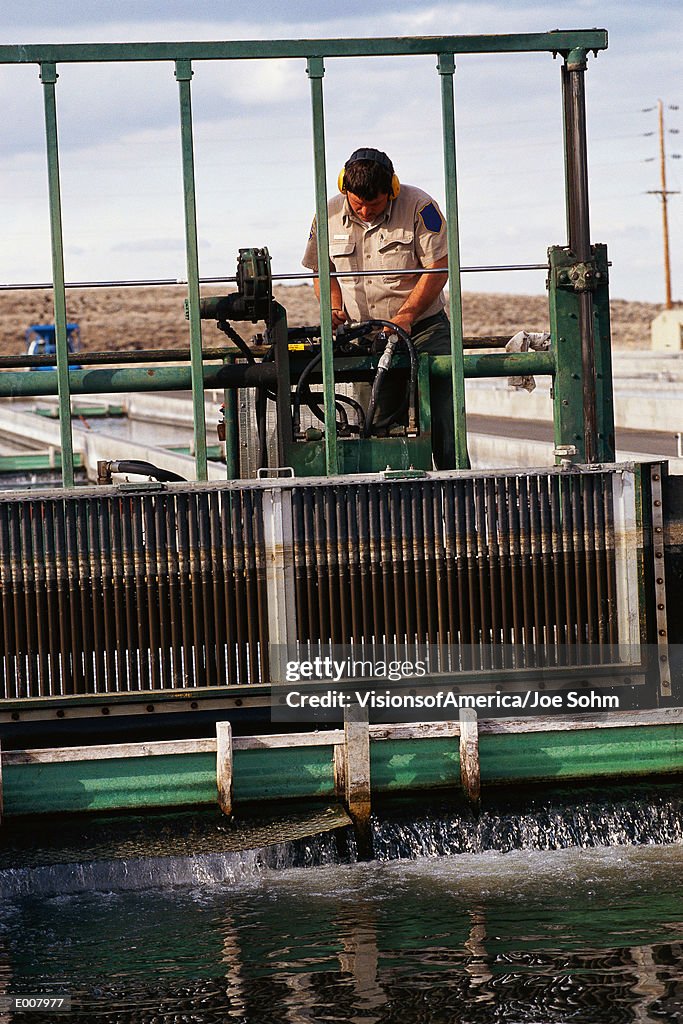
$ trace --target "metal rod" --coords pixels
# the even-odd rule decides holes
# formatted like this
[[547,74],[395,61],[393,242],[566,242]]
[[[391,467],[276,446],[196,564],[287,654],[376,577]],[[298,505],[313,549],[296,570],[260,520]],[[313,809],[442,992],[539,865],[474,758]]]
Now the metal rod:
[[38,597],[36,582],[35,561],[32,550],[31,539],[31,510],[28,503],[22,503],[19,509],[21,571],[25,614],[26,660],[28,668],[28,680],[29,694],[33,696],[44,696],[39,670],[39,664],[37,656],[38,640],[37,619],[45,614]]
[[144,531],[144,575],[146,590],[149,654],[151,677],[151,689],[158,690],[162,687],[160,654],[161,648],[160,623],[160,592],[157,574],[156,535],[153,499],[148,495],[143,497],[141,507],[137,511],[138,518],[142,520]]
[[393,482],[388,489],[388,498],[390,529],[391,556],[393,601],[394,631],[397,645],[405,645],[406,639],[405,604],[403,598],[403,568],[401,560],[400,514],[401,508],[401,487]]
[[215,613],[216,609],[213,597],[212,577],[214,569],[211,558],[211,525],[208,493],[197,494],[198,516],[198,547],[200,566],[200,574],[203,610],[203,641],[205,652],[205,685],[214,686],[219,683],[216,659]]
[[[98,537],[98,500],[85,503],[87,523],[87,549],[89,561],[89,577],[91,585],[90,605],[93,622],[93,641],[94,687],[96,693],[100,687],[106,692],[105,658],[106,641],[105,620],[106,608],[103,590],[103,575],[100,557],[103,552]],[[108,570],[105,575],[109,575]]]
[[[227,653],[227,682],[231,685],[244,681],[241,675],[241,663],[237,661],[238,639],[236,620],[236,603],[235,566],[233,544],[233,535],[231,527],[231,507],[239,499],[234,495],[229,493],[221,495],[220,508],[220,520],[223,573]],[[240,652],[244,645],[239,644]]]
[[315,532],[315,511],[313,503],[313,495],[309,488],[302,489],[305,558],[306,570],[306,582],[308,613],[308,641],[316,641],[322,639],[320,612],[318,597],[319,590],[317,568],[317,554]]
[[[165,287],[187,285],[187,280],[182,278],[153,278],[151,279],[132,279],[96,281],[83,281],[65,282],[65,289],[149,287]],[[484,265],[459,268],[461,273],[510,272],[517,271],[548,271],[549,267],[547,263],[530,264]],[[27,290],[49,290],[53,288],[53,282],[0,283],[0,291]],[[318,273],[308,271],[299,273],[288,273],[272,274],[272,281],[317,280]],[[330,271],[330,278],[386,276],[386,270],[373,270],[371,271]],[[411,276],[444,273],[439,268],[424,268],[419,270],[392,270],[392,276],[402,275]],[[237,276],[199,277],[199,284],[237,284]]]
[[167,542],[165,524],[166,507],[173,499],[168,495],[156,495],[154,502],[154,549],[156,553],[155,569],[158,593],[157,599],[159,612],[161,684],[163,689],[173,688],[174,682],[171,665],[170,602],[170,583],[169,546]]
[[197,480],[208,480],[205,415],[203,393],[203,368],[200,305],[196,199],[192,122],[191,89],[192,68],[189,60],[176,60],[175,75],[179,88],[181,137],[183,176],[187,271],[193,406],[195,456]]
[[131,505],[129,513],[131,521],[130,547],[134,577],[135,611],[135,627],[137,635],[137,650],[139,669],[139,689],[146,690],[150,688],[151,680],[149,618],[147,606],[148,598],[146,587],[144,536],[142,521],[142,511],[137,503]]
[[[589,205],[585,97],[586,51],[575,51],[569,54],[562,70],[562,78],[565,118],[565,157],[567,196],[568,246],[578,263],[588,263],[591,259]],[[583,408],[585,456],[587,464],[597,461],[597,432],[595,347],[592,292],[583,290],[579,295],[579,330],[581,336]]]
[[502,667],[500,644],[505,642],[502,627],[502,607],[503,603],[500,574],[500,556],[498,540],[497,504],[496,486],[497,481],[492,477],[482,482],[485,489],[485,501],[484,505],[487,542],[487,555],[491,616],[491,635],[493,662],[493,667],[498,668]]
[[91,43],[10,45],[0,46],[0,63],[21,64],[51,60],[82,63],[95,62],[165,61],[178,59],[215,60],[231,60],[277,58],[392,56],[443,53],[476,53],[563,52],[578,47],[594,50],[607,49],[607,30],[594,28],[579,30],[555,30],[537,33],[467,35],[447,35],[412,37],[336,38],[294,40],[286,39],[263,40],[179,41],[124,43]]
[[503,477],[495,481],[496,487],[496,517],[498,536],[499,588],[501,599],[501,622],[503,649],[503,656],[502,667],[513,666],[514,644],[511,584],[511,569],[510,532],[508,520],[508,494],[509,478]]
[[176,516],[177,508],[175,499],[169,496],[164,506],[164,521],[161,527],[161,531],[168,569],[168,584],[169,606],[167,618],[170,636],[172,671],[172,686],[182,688],[185,684],[184,673],[182,619],[177,538]]
[[66,673],[66,660],[68,656],[68,644],[62,645],[61,621],[64,617],[60,605],[60,597],[58,575],[59,569],[56,554],[53,508],[55,502],[47,500],[43,505],[44,515],[44,540],[48,617],[48,626],[50,658],[51,694],[62,695],[64,691],[63,686]]
[[556,634],[556,618],[554,614],[554,550],[552,545],[550,500],[548,488],[551,482],[548,476],[539,476],[537,480],[539,495],[540,538],[541,556],[541,572],[543,592],[543,609],[545,628],[545,648],[547,652],[546,658],[552,655],[552,661],[547,661],[548,666],[557,663],[556,652],[557,639]]
[[205,677],[206,669],[206,653],[204,639],[203,623],[205,615],[209,611],[204,609],[201,562],[199,540],[198,509],[199,494],[188,495],[187,511],[188,515],[188,557],[190,584],[190,599],[192,619],[192,639],[194,651],[194,673],[193,686],[199,686]]
[[180,605],[180,628],[183,652],[183,682],[186,687],[197,686],[197,653],[194,649],[191,588],[191,571],[188,532],[190,495],[180,493],[177,497],[176,520],[178,570]]
[[[453,648],[461,642],[461,634],[459,584],[460,575],[457,571],[456,556],[455,526],[453,500],[453,493],[454,485],[450,480],[442,482],[443,504],[444,554],[446,564],[449,620],[448,625],[448,636],[446,642]],[[451,668],[453,659],[451,653]]]
[[409,494],[404,491],[402,495],[400,526],[400,540],[401,544],[400,559],[403,571],[403,601],[405,616],[405,635],[407,645],[416,644],[416,609],[412,525],[411,512]]
[[456,574],[458,593],[459,621],[460,625],[460,641],[462,653],[462,668],[466,669],[472,667],[473,640],[471,630],[471,606],[469,586],[469,576],[465,538],[465,532],[463,502],[463,481],[453,481],[452,490],[454,537],[454,544],[456,555]]
[[81,583],[79,568],[78,545],[76,530],[76,503],[69,499],[58,506],[61,517],[62,527],[66,540],[66,562],[69,585],[69,624],[71,628],[71,638],[73,685],[72,693],[87,693],[85,672],[86,664],[86,649],[84,643],[82,612]]
[[441,77],[443,149],[446,193],[446,213],[448,248],[448,273],[450,305],[451,374],[453,397],[453,417],[455,468],[464,469],[470,466],[467,443],[463,350],[462,297],[461,293],[459,231],[455,132],[455,111],[453,81],[455,69],[453,53],[441,53],[436,67]]
[[112,579],[114,632],[116,639],[115,666],[115,690],[129,691],[131,687],[132,672],[131,667],[131,649],[126,628],[126,598],[123,574],[124,570],[121,549],[121,504],[119,499],[113,498],[110,503],[109,516],[111,535],[111,565]]
[[68,360],[67,321],[64,276],[64,259],[57,121],[55,86],[58,77],[54,63],[43,63],[39,74],[43,85],[48,173],[50,225],[52,254],[53,294],[55,329],[58,394],[59,398],[61,455],[62,461],[62,479],[64,487],[74,487],[74,467],[72,442]]
[[321,318],[321,338],[323,385],[326,426],[324,439],[326,464],[326,471],[329,476],[337,475],[339,470],[334,392],[334,372],[330,276],[328,217],[327,206],[325,138],[323,91],[324,62],[321,56],[307,59],[307,73],[310,80],[313,127],[314,170],[316,210],[316,223],[318,258],[318,272]]
[[254,646],[258,648],[259,666],[260,673],[259,681],[266,684],[269,680],[269,668],[268,583],[266,565],[266,556],[264,526],[263,491],[256,491],[251,494],[252,505],[251,509],[254,527],[254,560],[257,596],[256,609],[256,616],[251,625]]
[[353,618],[352,610],[353,594],[351,582],[351,566],[356,553],[350,549],[347,528],[346,507],[350,498],[344,488],[336,488],[329,492],[332,498],[333,511],[336,517],[335,528],[337,555],[337,569],[336,578],[341,637],[341,643],[347,644],[352,640]]
[[97,548],[100,558],[100,567],[104,614],[105,656],[106,661],[105,676],[105,688],[106,692],[119,690],[117,659],[118,650],[114,588],[114,579],[112,533],[110,525],[110,517],[111,499],[101,498],[97,502]]
[[212,491],[208,496],[209,506],[210,530],[210,556],[212,591],[211,606],[215,631],[215,652],[217,671],[217,685],[225,685],[227,681],[226,642],[226,621],[223,579],[223,557],[221,543],[220,514],[220,494]]
[[249,682],[254,684],[259,682],[261,664],[256,640],[259,611],[258,600],[258,592],[255,567],[255,545],[254,526],[253,493],[245,490],[241,495],[243,506],[243,516],[244,574],[246,605],[246,622],[249,651]]
[[48,604],[46,565],[49,557],[44,548],[43,530],[44,526],[44,504],[39,502],[36,509],[40,515],[29,515],[30,534],[24,540],[30,540],[30,552],[34,568],[34,583],[33,612],[37,627],[37,643],[39,690],[41,695],[53,695],[48,654],[50,649],[49,638],[50,612]]
[[358,553],[361,582],[361,600],[363,628],[362,637],[365,642],[374,638],[375,634],[374,623],[374,580],[372,560],[371,536],[371,525],[368,501],[368,489],[360,486],[357,493],[358,501]]

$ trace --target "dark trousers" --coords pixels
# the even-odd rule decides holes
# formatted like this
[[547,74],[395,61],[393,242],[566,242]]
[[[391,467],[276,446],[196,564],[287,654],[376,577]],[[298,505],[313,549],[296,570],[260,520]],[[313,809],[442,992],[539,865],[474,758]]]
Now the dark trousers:
[[[455,456],[453,399],[451,377],[431,378],[430,385],[430,400],[432,423],[432,454],[436,470],[456,469]],[[415,324],[411,334],[412,339],[419,354],[451,355],[450,324],[445,311],[441,312]],[[406,386],[402,380],[392,380],[390,372],[382,384],[376,412],[376,421],[392,413],[401,403],[405,396]]]

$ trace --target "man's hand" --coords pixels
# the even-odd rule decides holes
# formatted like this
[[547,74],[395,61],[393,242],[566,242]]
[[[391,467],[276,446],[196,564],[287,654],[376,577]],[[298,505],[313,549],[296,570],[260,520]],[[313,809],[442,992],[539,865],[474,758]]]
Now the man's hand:
[[444,256],[426,269],[443,269],[447,272],[440,274],[422,275],[399,311],[393,316],[392,321],[408,333],[411,333],[412,325],[418,321],[440,293],[448,279],[448,257]]
[[331,312],[333,328],[336,328],[347,322],[349,318],[344,309],[340,308],[332,308]]
[[[398,313],[394,315],[391,322],[409,334],[411,333],[412,327],[414,320],[413,316],[409,313],[398,312]],[[382,329],[387,333],[390,333],[390,328],[386,327]]]

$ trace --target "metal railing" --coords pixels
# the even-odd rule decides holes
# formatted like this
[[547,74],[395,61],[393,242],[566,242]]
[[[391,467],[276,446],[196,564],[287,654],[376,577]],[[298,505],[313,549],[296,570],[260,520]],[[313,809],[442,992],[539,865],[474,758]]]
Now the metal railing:
[[[0,63],[17,65],[38,64],[44,97],[57,355],[56,385],[59,398],[63,476],[64,486],[73,486],[74,466],[70,419],[70,375],[67,356],[65,284],[57,114],[58,65],[65,63],[153,61],[172,63],[179,90],[189,314],[191,384],[194,398],[194,424],[197,479],[207,478],[207,451],[203,404],[204,372],[201,339],[198,250],[191,95],[192,61],[301,58],[310,81],[318,252],[328,252],[327,199],[323,82],[326,58],[435,55],[440,76],[451,314],[451,375],[454,397],[454,423],[457,467],[468,466],[465,404],[457,181],[454,91],[455,57],[459,54],[477,54],[546,52],[564,57],[563,79],[567,221],[569,245],[583,265],[590,261],[585,130],[584,73],[588,51],[597,52],[607,47],[607,33],[602,29],[509,35],[445,36],[402,38],[100,44],[40,44],[28,46],[0,46]],[[580,369],[581,430],[572,421],[565,428],[577,441],[576,460],[595,461],[610,452],[609,439],[601,426],[607,375],[604,384],[596,384],[593,301],[589,291],[581,294],[578,315],[579,349],[572,352],[571,374]],[[334,409],[334,378],[329,265],[323,260],[320,272],[323,392],[326,409]],[[324,441],[327,473],[334,476],[340,467],[334,416],[329,416]],[[567,361],[563,348],[556,358]]]

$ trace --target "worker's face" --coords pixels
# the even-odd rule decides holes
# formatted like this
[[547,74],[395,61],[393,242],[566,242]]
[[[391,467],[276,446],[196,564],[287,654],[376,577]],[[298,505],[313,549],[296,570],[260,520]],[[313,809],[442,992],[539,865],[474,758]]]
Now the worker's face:
[[370,223],[377,219],[385,210],[389,201],[389,195],[385,193],[381,193],[371,200],[362,199],[351,192],[347,192],[347,198],[350,206],[354,213],[363,221]]

